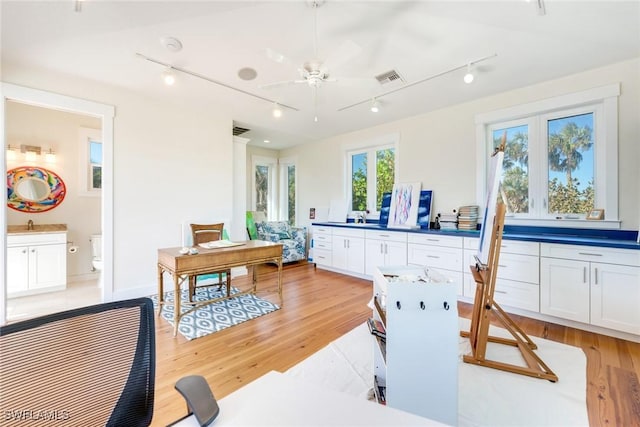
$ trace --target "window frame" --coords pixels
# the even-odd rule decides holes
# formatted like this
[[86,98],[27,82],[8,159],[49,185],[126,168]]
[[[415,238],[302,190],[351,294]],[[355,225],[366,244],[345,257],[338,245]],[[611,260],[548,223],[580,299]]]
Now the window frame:
[[[359,211],[355,211],[351,210],[352,204],[352,155],[367,153],[367,200],[366,205],[369,212],[366,218],[375,219],[379,219],[380,212],[376,209],[377,171],[377,152],[381,150],[390,149],[394,149],[394,182],[398,182],[399,164],[399,134],[390,134],[374,139],[350,145],[344,148],[345,160],[345,168],[344,193],[348,202],[349,210],[348,218],[354,218]],[[369,178],[374,177],[374,179]]]
[[297,157],[287,157],[278,159],[279,181],[279,215],[280,220],[289,221],[288,186],[288,169],[291,165],[295,168],[294,177],[294,199],[295,197],[294,206],[295,211],[294,222],[290,226],[295,226],[298,221],[298,176]]
[[259,156],[253,155],[252,160],[251,178],[252,186],[252,194],[251,198],[252,206],[252,210],[256,211],[256,205],[257,201],[256,194],[256,179],[255,174],[257,166],[266,166],[268,169],[267,220],[277,220],[278,218],[277,177],[277,169],[278,159],[274,157]]
[[104,172],[104,145],[102,139],[102,130],[84,127],[80,127],[78,131],[79,145],[79,187],[79,195],[90,197],[101,197],[102,193],[102,188],[93,188],[93,165],[90,158],[90,146],[91,142],[99,142],[102,146],[102,151],[103,161],[101,165],[102,173]]
[[[531,198],[532,190],[537,192],[535,197],[539,199],[542,189],[545,199],[548,203],[548,187],[547,120],[588,112],[594,112],[594,152],[595,208],[605,208],[605,221],[588,221],[582,216],[576,219],[574,215],[563,215],[559,217],[546,213],[547,205],[537,201],[531,209],[531,199],[529,214],[509,215],[506,224],[559,227],[583,227],[616,229],[620,227],[618,197],[618,100],[621,85],[618,83],[546,99],[477,115],[476,120],[477,159],[476,163],[477,177],[476,197],[478,201],[482,201],[486,195],[486,185],[488,161],[493,145],[492,130],[498,127],[504,128],[504,124],[531,120],[529,131],[529,183],[535,187],[529,189]],[[535,142],[537,148],[534,152],[531,147]]]

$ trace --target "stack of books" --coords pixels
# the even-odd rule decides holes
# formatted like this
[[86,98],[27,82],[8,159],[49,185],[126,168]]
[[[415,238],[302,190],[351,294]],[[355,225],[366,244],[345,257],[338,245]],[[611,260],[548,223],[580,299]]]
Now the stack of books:
[[463,206],[459,208],[458,225],[458,229],[463,230],[477,230],[477,225],[479,213],[479,206],[475,205],[470,205],[468,206]]
[[458,215],[454,209],[452,214],[439,214],[439,222],[441,230],[450,230],[457,229],[458,221]]

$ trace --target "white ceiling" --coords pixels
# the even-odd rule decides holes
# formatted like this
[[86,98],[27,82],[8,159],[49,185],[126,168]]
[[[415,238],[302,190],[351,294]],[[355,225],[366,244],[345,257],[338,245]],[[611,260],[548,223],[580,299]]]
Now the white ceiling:
[[[161,102],[184,103],[214,111],[230,112],[237,125],[252,129],[243,135],[257,144],[276,149],[365,128],[493,94],[640,56],[640,1],[556,1],[552,0],[466,1],[326,1],[316,10],[306,1],[142,1],[138,2],[83,0],[80,12],[75,12],[75,1],[2,1],[2,62],[34,66],[123,87],[156,98]],[[305,83],[262,89],[261,85],[300,78],[298,68],[314,57],[314,13],[317,19],[317,46],[319,59],[327,61],[331,77],[338,81],[322,83],[314,106],[313,89]],[[300,110],[283,109],[284,115],[278,119],[271,117],[272,103],[180,72],[175,86],[165,87],[159,78],[164,67],[136,56],[136,52],[250,93]],[[373,76],[395,68],[406,81],[382,87]],[[466,64],[494,54],[498,55],[476,65],[476,80],[470,86],[462,82]],[[178,38],[184,46],[180,52],[169,52],[160,41],[167,36]],[[369,111],[370,99],[395,89],[401,89],[380,99],[381,111],[376,114]],[[257,78],[249,82],[238,78],[238,70],[247,66],[257,70]],[[411,84],[458,67],[463,68],[417,84]],[[290,62],[275,62],[273,52],[284,55]],[[367,102],[342,111],[337,110],[362,101]],[[546,14],[539,14],[539,4],[543,4]]]

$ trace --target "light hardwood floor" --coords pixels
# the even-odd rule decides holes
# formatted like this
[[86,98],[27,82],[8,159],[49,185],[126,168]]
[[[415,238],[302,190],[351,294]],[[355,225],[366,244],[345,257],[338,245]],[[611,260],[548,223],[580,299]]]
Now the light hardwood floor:
[[[176,381],[184,375],[197,374],[206,377],[216,398],[220,399],[271,370],[285,371],[366,320],[372,311],[366,306],[371,296],[371,282],[314,268],[312,264],[287,265],[283,274],[284,300],[281,310],[189,342],[181,336],[173,337],[171,325],[157,317],[156,332],[157,360],[154,426],[163,426],[187,413],[184,402],[173,387]],[[527,334],[583,348],[587,357],[587,405],[591,426],[640,426],[640,344],[630,342],[517,316],[512,316]],[[259,296],[278,303],[275,269],[269,266],[259,268]],[[469,304],[459,303],[460,316],[469,317],[472,308]],[[244,277],[234,280],[234,286],[249,286],[248,278]]]

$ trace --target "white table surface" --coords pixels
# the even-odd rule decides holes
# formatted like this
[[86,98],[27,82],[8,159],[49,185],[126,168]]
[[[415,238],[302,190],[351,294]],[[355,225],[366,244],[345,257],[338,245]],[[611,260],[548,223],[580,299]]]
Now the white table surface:
[[[241,388],[219,401],[220,414],[211,426],[223,426],[444,426],[444,424],[343,393],[316,386],[311,383],[299,380],[275,371],[272,371]],[[177,425],[183,427],[198,426],[193,416]]]

